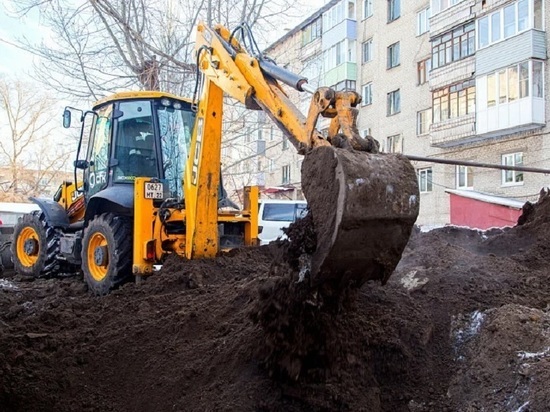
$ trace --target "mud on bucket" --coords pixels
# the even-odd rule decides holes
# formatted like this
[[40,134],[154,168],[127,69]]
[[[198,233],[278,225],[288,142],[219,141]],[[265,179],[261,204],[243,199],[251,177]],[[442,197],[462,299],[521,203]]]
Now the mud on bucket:
[[317,247],[311,258],[311,276],[314,285],[329,281],[345,286],[360,286],[368,280],[380,279],[384,284],[397,266],[419,212],[419,193],[415,170],[406,157],[398,154],[374,154],[330,147],[319,147],[306,154],[302,166],[302,187],[312,215],[317,237]]

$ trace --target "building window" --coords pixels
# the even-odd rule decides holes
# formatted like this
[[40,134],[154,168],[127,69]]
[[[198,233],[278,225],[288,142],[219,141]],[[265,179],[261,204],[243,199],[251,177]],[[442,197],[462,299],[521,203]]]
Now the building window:
[[529,97],[531,89],[533,97],[537,97],[541,98],[544,96],[543,77],[543,62],[534,60],[532,61],[527,61],[516,64],[487,75],[486,86],[487,84],[487,107],[492,107],[497,105],[509,103],[518,99]]
[[289,146],[288,138],[283,134],[282,146],[282,150],[287,150]]
[[331,88],[337,91],[355,91],[356,89],[356,81],[354,80],[344,80],[332,86],[331,87]]
[[470,80],[465,82],[452,85],[443,89],[433,92],[433,123],[437,123],[448,119],[460,117],[475,112],[475,80]]
[[282,184],[289,184],[291,180],[290,170],[291,171],[290,165],[286,165],[282,167]]
[[417,13],[417,28],[416,35],[418,36],[425,33],[429,31],[429,26],[430,8],[428,7]]
[[327,12],[323,13],[323,24],[324,32],[326,32],[346,19],[356,20],[355,11],[355,0],[351,0],[347,1],[340,1],[330,9]]
[[386,139],[385,152],[388,153],[398,153],[402,152],[402,140],[400,135],[394,135],[392,136],[388,136]]
[[470,22],[442,35],[435,38],[432,42],[432,66],[434,69],[465,58],[474,54],[475,50],[475,26],[473,22]]
[[321,37],[322,33],[322,19],[318,19],[312,23],[302,30],[302,45],[305,45]]
[[373,0],[364,0],[363,3],[363,19],[365,19],[373,15]]
[[432,180],[433,172],[431,167],[429,168],[420,169],[417,171],[418,175],[418,180],[420,194],[421,193],[431,192],[433,189],[433,185]]
[[457,166],[456,170],[457,176],[457,189],[473,189],[473,182],[474,176],[472,167],[466,166]]
[[270,172],[274,172],[275,170],[275,161],[273,159],[269,159],[268,162],[268,171]]
[[[482,48],[515,35],[532,28],[542,29],[542,24],[541,20],[542,12],[542,0],[519,0],[479,19],[477,23],[478,27],[478,48]],[[531,9],[530,3],[533,5]]]
[[388,22],[391,22],[395,20],[400,17],[400,5],[401,1],[399,0],[388,0]]
[[345,39],[333,45],[330,49],[325,51],[323,55],[324,61],[324,68],[327,70],[334,68],[346,62],[355,62],[355,41],[347,39]]
[[[522,184],[524,180],[523,172],[510,170],[502,170],[502,185],[513,185]],[[516,152],[518,153],[507,154],[502,156],[502,165],[509,166],[523,166],[523,152]]]
[[428,58],[417,63],[417,79],[418,85],[421,85],[425,83],[429,80],[429,73],[431,69],[431,58]]
[[372,38],[362,43],[362,63],[366,63],[372,60]]
[[362,86],[362,105],[364,106],[373,104],[372,103],[372,82],[370,82]]
[[428,133],[432,122],[432,109],[430,108],[417,112],[417,135],[422,135]]
[[391,92],[387,94],[387,114],[388,116],[396,114],[400,112],[400,90],[398,89],[396,90]]
[[398,42],[391,45],[387,48],[387,68],[389,69],[398,66],[400,63],[400,43]]

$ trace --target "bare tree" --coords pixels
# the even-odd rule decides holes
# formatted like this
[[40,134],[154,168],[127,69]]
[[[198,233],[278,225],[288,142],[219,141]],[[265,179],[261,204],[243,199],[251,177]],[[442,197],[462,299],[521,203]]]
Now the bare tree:
[[259,38],[265,42],[268,36],[292,12],[296,13],[296,2],[291,0],[139,0],[89,0],[77,3],[66,0],[15,0],[18,15],[23,15],[33,10],[39,10],[41,23],[51,31],[51,40],[37,45],[27,38],[19,39],[20,46],[38,56],[35,70],[38,80],[68,97],[92,98],[97,99],[118,89],[126,89],[134,87],[151,88],[190,96],[195,80],[194,43],[194,29],[199,20],[205,20],[209,24],[221,23],[231,28],[244,20],[252,27],[256,26]]
[[53,181],[61,180],[72,146],[65,144],[55,144],[58,140],[54,134],[54,126],[51,115],[55,103],[50,97],[37,95],[36,88],[29,84],[16,79],[0,78],[0,131],[2,135],[0,142],[0,178],[0,198],[15,201],[21,201],[31,196],[43,194]]

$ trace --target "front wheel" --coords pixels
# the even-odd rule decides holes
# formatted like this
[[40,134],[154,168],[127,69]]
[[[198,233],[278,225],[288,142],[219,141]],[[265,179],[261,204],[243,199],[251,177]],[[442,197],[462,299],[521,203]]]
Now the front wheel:
[[20,274],[28,276],[39,277],[55,273],[59,268],[59,263],[57,257],[59,250],[59,238],[54,228],[47,223],[44,213],[38,211],[24,215],[14,227],[13,241],[11,247],[11,252],[15,271]]
[[96,216],[84,230],[82,250],[82,268],[85,281],[92,292],[96,295],[105,295],[131,276],[132,256],[131,223],[129,219],[109,213]]

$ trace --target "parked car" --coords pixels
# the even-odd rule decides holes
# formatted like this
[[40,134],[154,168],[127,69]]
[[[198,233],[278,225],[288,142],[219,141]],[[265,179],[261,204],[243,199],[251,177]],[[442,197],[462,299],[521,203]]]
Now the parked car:
[[307,202],[302,200],[289,200],[267,199],[261,199],[259,207],[259,217],[258,221],[259,227],[259,237],[261,245],[267,244],[279,238],[284,239],[286,236],[282,229],[287,227],[294,221],[303,217],[307,214]]

